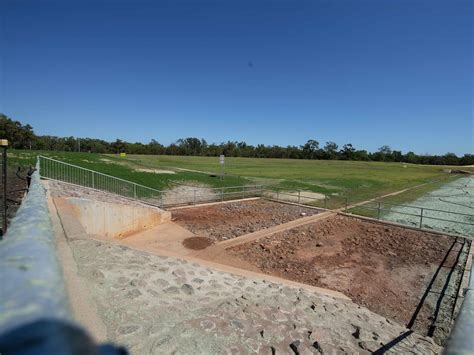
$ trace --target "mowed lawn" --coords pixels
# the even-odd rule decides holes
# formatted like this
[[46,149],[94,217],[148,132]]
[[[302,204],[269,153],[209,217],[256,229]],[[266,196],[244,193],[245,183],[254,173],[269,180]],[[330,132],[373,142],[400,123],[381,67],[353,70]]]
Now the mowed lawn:
[[[221,173],[218,157],[157,156],[145,155],[128,155],[124,158],[110,154],[105,155],[89,153],[23,151],[9,151],[9,166],[34,164],[39,154],[132,181],[154,188],[167,189],[180,184],[195,185],[206,185],[212,187],[217,187],[253,184],[263,184],[286,191],[303,190],[327,194],[335,200],[348,198],[350,202],[357,202],[429,182],[434,188],[457,177],[442,171],[447,166],[438,166],[416,165],[400,163],[302,160],[255,158],[226,158],[225,170],[226,176],[224,180],[211,176]],[[408,202],[416,193],[405,194],[404,202]],[[425,185],[420,191],[427,192],[431,188]],[[174,172],[173,174],[162,173],[163,170]]]

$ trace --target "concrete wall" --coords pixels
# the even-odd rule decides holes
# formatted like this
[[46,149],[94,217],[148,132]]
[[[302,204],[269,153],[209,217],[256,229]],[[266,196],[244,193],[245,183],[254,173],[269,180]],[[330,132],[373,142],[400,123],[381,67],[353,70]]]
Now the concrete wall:
[[57,258],[54,233],[52,227],[44,188],[40,181],[37,171],[32,176],[30,190],[12,221],[6,234],[0,244],[0,336],[14,328],[44,319],[67,321],[72,319],[64,285],[62,270]]
[[127,204],[115,203],[71,197],[72,198],[65,198],[72,207],[76,216],[79,220],[84,228],[87,234],[106,236],[120,239],[142,231],[171,220],[171,213],[156,207],[131,203]]

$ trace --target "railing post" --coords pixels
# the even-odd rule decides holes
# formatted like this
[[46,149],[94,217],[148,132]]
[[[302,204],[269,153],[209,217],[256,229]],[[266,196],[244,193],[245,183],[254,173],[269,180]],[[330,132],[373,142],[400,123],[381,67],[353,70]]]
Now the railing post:
[[134,198],[137,199],[137,193],[136,189],[137,185],[136,184],[132,185],[134,186]]
[[277,189],[277,201],[279,201],[279,192]]
[[345,200],[345,212],[347,212],[348,204],[348,197],[346,197]]
[[193,192],[193,204],[196,204],[196,189],[194,189]]
[[95,188],[95,173],[93,172],[91,172],[92,176],[92,188]]
[[379,203],[378,201],[378,206],[377,219],[380,220],[381,205],[380,201]]
[[298,190],[298,204],[300,204],[301,192],[301,190]]
[[223,202],[224,198],[224,188],[221,188],[221,202]]
[[327,209],[327,196],[325,193],[324,198],[324,208]]
[[423,214],[424,208],[421,208],[420,219],[420,223],[419,227],[421,230],[422,226],[423,218]]

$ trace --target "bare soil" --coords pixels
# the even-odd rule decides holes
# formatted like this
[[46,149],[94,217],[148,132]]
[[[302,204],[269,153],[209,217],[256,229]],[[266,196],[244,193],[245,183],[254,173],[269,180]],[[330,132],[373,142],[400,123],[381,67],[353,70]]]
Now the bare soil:
[[[443,297],[448,291],[455,295],[461,277],[459,269],[455,269],[461,250],[466,249],[465,240],[439,235],[342,216],[335,217],[298,227],[252,242],[234,247],[226,251],[257,267],[265,273],[320,287],[324,287],[342,292],[351,298],[354,302],[390,319],[411,327],[419,333],[433,335],[433,325],[439,321],[440,306],[445,312],[440,316],[450,318],[455,298],[450,295]],[[450,324],[450,319],[445,319],[443,324]],[[454,269],[454,276],[448,273]],[[422,297],[426,291],[428,297]]]
[[295,220],[304,216],[314,215],[320,212],[319,210],[295,205],[284,204],[266,200],[251,200],[206,206],[175,210],[172,213],[173,221],[185,228],[198,235],[208,237],[215,241],[222,241]]
[[186,248],[194,250],[201,250],[206,248],[212,245],[215,242],[211,239],[206,237],[191,237],[186,239],[181,243],[186,247]]
[[[27,167],[21,167],[21,171],[16,175],[18,166],[8,166],[7,169],[7,225],[9,225],[11,220],[15,215],[21,204],[22,200],[25,195],[27,186],[26,179],[26,173],[28,169]],[[2,227],[4,211],[3,206],[3,184],[2,175],[0,172],[0,235],[2,234],[1,227]]]

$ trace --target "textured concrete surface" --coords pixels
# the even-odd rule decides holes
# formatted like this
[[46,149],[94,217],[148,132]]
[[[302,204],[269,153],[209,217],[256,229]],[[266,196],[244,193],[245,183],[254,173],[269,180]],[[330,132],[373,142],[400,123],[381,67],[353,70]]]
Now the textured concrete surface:
[[103,342],[107,341],[107,330],[100,316],[89,289],[90,285],[87,280],[78,276],[76,263],[71,250],[58,214],[52,199],[47,192],[49,210],[55,238],[58,259],[61,265],[64,278],[65,286],[68,296],[68,300],[75,320],[80,325],[98,342]]
[[[109,339],[125,345],[135,354],[168,353],[197,354],[266,353],[291,354],[297,351],[301,354],[336,352],[365,353],[377,350],[408,330],[351,302],[320,295],[303,290],[221,272],[179,259],[154,255],[101,241],[86,239],[69,242],[78,265],[79,274],[91,283],[93,295],[108,332]],[[412,333],[389,349],[394,352],[436,353],[441,350],[431,340]]]
[[64,320],[70,320],[70,311],[65,292],[61,268],[56,257],[56,251],[53,231],[45,196],[45,191],[40,181],[38,174],[34,172],[29,192],[11,223],[10,227],[0,244],[0,334],[22,325],[44,318]]

